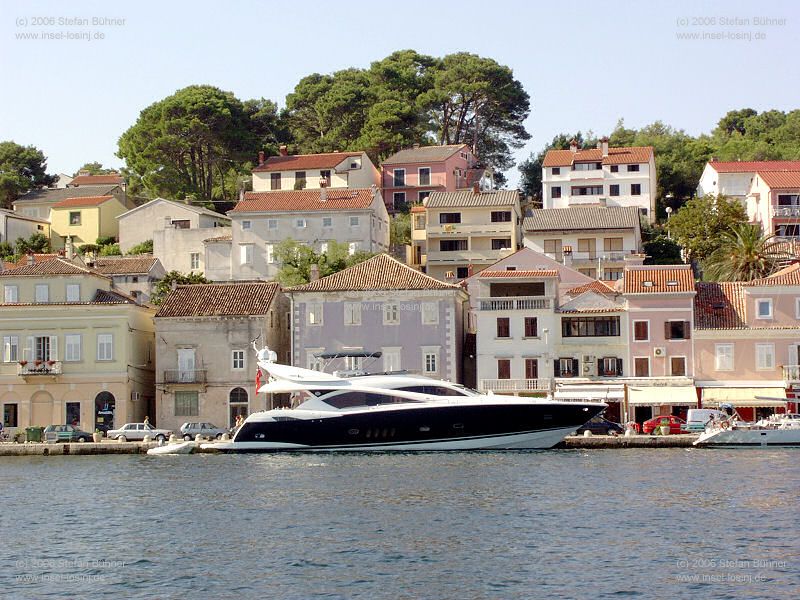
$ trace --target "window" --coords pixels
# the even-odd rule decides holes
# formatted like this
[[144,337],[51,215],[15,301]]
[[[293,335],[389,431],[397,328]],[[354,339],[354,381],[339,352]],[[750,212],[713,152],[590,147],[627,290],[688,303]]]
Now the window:
[[606,268],[603,272],[603,279],[607,281],[614,281],[619,280],[623,278],[623,268]]
[[325,228],[331,228],[332,226],[332,217],[323,217],[322,220],[322,226]]
[[627,165],[627,171],[630,172],[638,172],[640,169],[638,164],[630,164],[632,165]]
[[562,197],[561,190],[561,186],[554,186],[552,187],[551,188],[551,199],[558,199]]
[[245,367],[245,350],[232,350],[232,361],[231,366],[232,370],[243,370]]
[[352,242],[349,242],[348,247],[348,254],[352,256],[353,255],[360,249],[360,243],[356,241]]
[[620,194],[619,190],[620,188],[619,184],[611,184],[609,187],[609,195],[613,197],[614,196],[619,196]]
[[423,302],[421,306],[422,318],[422,323],[425,325],[435,325],[439,323],[439,311],[437,302]]
[[524,317],[524,336],[527,338],[533,338],[538,337],[538,321],[536,317]]
[[775,351],[774,344],[756,344],[756,370],[771,370],[775,368],[775,357],[774,355]]
[[67,284],[66,289],[66,298],[67,302],[80,302],[80,284]]
[[555,377],[575,377],[578,373],[578,360],[574,358],[559,358],[554,360],[554,373]]
[[497,239],[491,239],[491,246],[492,250],[511,249],[511,238],[499,238]]
[[278,227],[278,220],[276,219],[268,219],[268,229],[277,229]]
[[358,227],[359,223],[359,217],[357,216],[350,216],[349,221],[350,227]]
[[623,251],[623,238],[604,238],[604,251],[609,252],[618,252]]
[[776,224],[774,230],[776,237],[800,237],[800,225],[796,224]]
[[241,224],[242,230],[250,230],[252,227],[252,222],[249,220],[243,220]]
[[773,302],[771,298],[766,299],[756,299],[756,313],[758,319],[773,319]]
[[266,251],[266,261],[268,264],[272,264],[275,262],[274,249],[274,244],[270,243],[265,245]]
[[461,223],[461,213],[457,212],[451,213],[440,213],[439,218],[439,224],[456,224]]
[[393,192],[393,203],[395,207],[401,207],[405,205],[406,201],[406,192]]
[[175,416],[199,416],[199,410],[198,391],[175,391],[175,399],[174,412]]
[[631,184],[631,194],[632,196],[636,196],[641,195],[641,184]]
[[604,377],[614,377],[622,375],[622,360],[615,357],[604,357],[599,359],[598,360],[598,375]]
[[320,254],[327,254],[329,247],[329,243],[327,242],[321,242],[320,245]]
[[423,369],[425,374],[434,374],[438,372],[438,351],[423,351]]
[[439,240],[440,251],[445,252],[465,251],[468,250],[468,241],[465,239],[451,239],[447,240]]
[[398,304],[394,303],[383,303],[383,324],[399,324],[399,308]]
[[40,303],[47,303],[49,300],[49,286],[46,284],[36,284],[35,289],[35,302]]
[[34,347],[33,345],[34,354],[33,359],[42,361],[57,360],[57,336],[38,336],[33,338]]
[[593,259],[597,258],[596,251],[596,240],[593,238],[578,238],[578,251],[581,255],[575,258],[585,259]]
[[603,186],[602,185],[598,186],[573,186],[571,189],[571,195],[576,196],[599,195],[603,195]]
[[19,338],[15,335],[3,336],[3,362],[15,362],[19,360]]
[[295,174],[295,180],[294,189],[305,189],[307,185],[306,175],[306,171],[296,171]]
[[611,165],[610,168],[610,172],[615,173],[619,171],[619,166],[617,165]]
[[361,302],[344,302],[344,324],[350,326],[356,326],[361,325]]
[[562,239],[544,239],[544,253],[548,256],[556,260],[560,261],[562,257]]
[[108,361],[113,360],[113,334],[107,333],[109,334],[97,334],[97,361]]
[[191,270],[195,270],[200,268],[200,257],[199,253],[194,252],[196,253],[190,253],[190,268]]
[[686,376],[686,357],[670,357],[670,372],[672,376]]
[[634,377],[650,377],[650,363],[648,357],[634,357]]
[[634,321],[634,341],[649,341],[649,321]]
[[510,338],[510,319],[507,317],[499,317],[496,321],[496,338]]
[[393,169],[393,187],[401,187],[405,186],[405,169]]
[[4,296],[6,304],[14,303],[18,303],[18,287],[15,285],[4,285]]
[[76,362],[81,360],[81,334],[65,334],[65,347],[64,360],[70,362]]
[[527,358],[524,360],[525,368],[525,378],[529,380],[533,380],[538,379],[538,359],[532,358]]
[[18,405],[15,403],[8,403],[3,405],[3,423],[4,427],[18,427]]
[[687,321],[667,321],[665,324],[665,339],[670,340],[682,340],[690,338],[690,323]]
[[79,211],[69,212],[69,224],[73,226],[77,226],[81,225],[81,212]]
[[323,322],[323,306],[321,302],[311,302],[307,304],[308,325],[321,325]]
[[512,215],[511,211],[491,211],[491,222],[495,223],[500,222],[511,222],[511,215]]
[[460,279],[464,279],[468,277],[469,277],[469,268],[467,267],[457,267],[456,270],[456,278]]
[[387,372],[397,371],[401,370],[401,354],[402,348],[396,347],[391,348],[382,348],[383,370]]
[[497,359],[497,379],[511,379],[511,359]]
[[581,162],[579,163],[573,163],[572,168],[573,171],[583,171],[598,170],[602,168],[602,164],[599,162]]
[[796,318],[799,319],[800,319],[800,298],[796,298]]
[[419,167],[419,186],[427,186],[431,184],[431,167]]
[[552,175],[560,175],[560,167],[553,167],[552,170]]
[[281,190],[281,173],[270,173],[270,190]]
[[562,337],[592,337],[619,336],[620,332],[619,327],[620,319],[617,315],[610,317],[570,317],[562,318]]
[[320,187],[323,187],[323,183],[328,186],[330,185],[331,177],[331,171],[329,170],[320,170]]
[[715,370],[720,371],[732,371],[734,367],[734,344],[715,344]]
[[306,219],[302,218],[296,219],[295,224],[296,228],[306,228],[307,224]]
[[176,229],[190,229],[190,220],[186,219],[180,220],[173,220],[171,223],[172,227]]

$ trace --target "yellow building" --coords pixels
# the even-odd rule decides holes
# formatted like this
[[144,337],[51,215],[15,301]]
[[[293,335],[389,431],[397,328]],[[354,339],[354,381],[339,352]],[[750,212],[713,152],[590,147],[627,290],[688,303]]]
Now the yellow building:
[[53,205],[50,213],[51,225],[51,244],[54,250],[63,249],[66,244],[66,240],[69,236],[75,246],[81,246],[87,244],[95,244],[98,237],[111,237],[118,239],[119,234],[117,217],[128,210],[122,200],[112,195],[74,198],[68,198]]
[[105,430],[154,415],[154,308],[137,305],[133,298],[114,289],[111,278],[61,258],[53,258],[0,273],[0,285],[3,289],[3,301],[0,305],[0,333],[3,343],[0,367],[0,399],[4,426],[11,429],[76,422],[85,431]]

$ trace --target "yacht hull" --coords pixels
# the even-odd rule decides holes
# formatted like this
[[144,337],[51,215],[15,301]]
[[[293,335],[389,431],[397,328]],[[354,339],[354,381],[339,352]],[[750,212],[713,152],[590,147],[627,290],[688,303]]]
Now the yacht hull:
[[722,447],[800,447],[800,428],[787,428],[785,429],[720,429],[704,433],[693,443],[697,446]]

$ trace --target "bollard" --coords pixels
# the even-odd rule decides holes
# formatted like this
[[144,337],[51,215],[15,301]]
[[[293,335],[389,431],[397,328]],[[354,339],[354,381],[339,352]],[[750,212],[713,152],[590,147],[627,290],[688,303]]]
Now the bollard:
[[587,437],[592,437],[593,434],[592,433],[590,430],[585,430],[583,434],[584,437],[589,438]]

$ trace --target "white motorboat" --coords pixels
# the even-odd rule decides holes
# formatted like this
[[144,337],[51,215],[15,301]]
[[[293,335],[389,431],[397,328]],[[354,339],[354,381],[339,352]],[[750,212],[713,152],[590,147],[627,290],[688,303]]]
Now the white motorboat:
[[554,401],[549,399],[483,394],[454,383],[402,372],[371,374],[362,373],[329,373],[276,364],[274,353],[264,349],[258,352],[259,365],[270,377],[270,381],[258,390],[263,393],[291,393],[301,400],[295,408],[264,411],[249,415],[230,442],[204,444],[203,448],[232,452],[329,451],[406,451],[551,448],[572,432],[605,409],[607,405],[601,402]]
[[706,430],[693,444],[697,446],[722,447],[800,447],[800,420],[794,415],[782,415],[778,414],[755,423],[746,423],[735,420],[733,416],[729,419],[713,423]]
[[180,455],[191,454],[196,450],[197,446],[194,441],[182,441],[184,442],[171,443],[160,445],[147,450],[147,455]]

